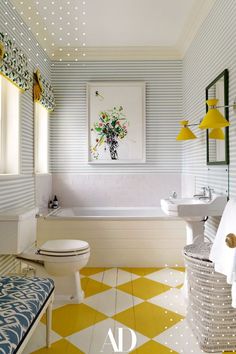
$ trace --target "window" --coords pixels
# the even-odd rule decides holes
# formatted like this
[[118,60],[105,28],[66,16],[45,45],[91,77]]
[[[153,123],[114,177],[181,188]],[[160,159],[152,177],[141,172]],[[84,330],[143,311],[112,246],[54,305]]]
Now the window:
[[36,102],[35,101],[34,107],[35,105],[35,173],[39,174],[43,174],[48,173],[48,112],[40,103]]
[[20,161],[20,139],[19,135],[20,131],[19,112],[19,104],[20,90],[12,83],[2,76],[0,74],[0,174],[19,174],[20,168],[19,169]]

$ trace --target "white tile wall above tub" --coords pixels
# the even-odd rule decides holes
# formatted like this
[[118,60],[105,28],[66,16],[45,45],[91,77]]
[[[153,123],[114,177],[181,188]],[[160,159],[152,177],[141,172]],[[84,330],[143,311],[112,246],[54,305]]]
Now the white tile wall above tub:
[[50,174],[47,174],[43,175],[36,175],[35,179],[36,197],[36,206],[40,208],[41,209],[47,208],[49,200],[52,198],[52,175]]
[[92,175],[68,174],[53,174],[53,194],[56,194],[63,207],[84,206],[93,206],[97,207],[102,206],[160,206],[160,198],[165,198],[170,196],[171,192],[176,191],[180,196],[181,177],[180,173],[159,173],[154,174],[128,174],[106,175],[102,174]]

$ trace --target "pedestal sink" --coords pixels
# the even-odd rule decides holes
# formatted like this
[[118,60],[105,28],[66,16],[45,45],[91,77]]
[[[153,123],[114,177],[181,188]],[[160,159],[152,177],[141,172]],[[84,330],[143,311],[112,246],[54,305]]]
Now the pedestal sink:
[[161,199],[161,207],[164,212],[168,215],[182,218],[186,221],[187,239],[186,244],[190,244],[194,242],[195,238],[199,235],[204,235],[204,221],[205,217],[210,216],[221,216],[223,212],[225,206],[227,202],[227,196],[225,195],[213,194],[211,199],[205,197],[204,199],[200,197],[184,198],[177,199],[171,198],[165,199]]

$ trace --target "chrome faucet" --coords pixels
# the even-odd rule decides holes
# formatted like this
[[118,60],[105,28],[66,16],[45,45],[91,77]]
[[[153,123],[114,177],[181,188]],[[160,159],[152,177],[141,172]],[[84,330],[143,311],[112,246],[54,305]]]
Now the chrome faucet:
[[205,195],[204,196],[200,196],[199,199],[208,199],[210,202],[212,199],[212,194],[214,191],[214,190],[212,187],[211,189],[209,185],[206,189],[206,192],[208,192],[208,196],[205,192]]
[[194,197],[199,197],[200,198],[201,197],[206,198],[204,197],[208,198],[206,195],[207,187],[202,187],[201,190],[203,191],[202,194],[195,194]]

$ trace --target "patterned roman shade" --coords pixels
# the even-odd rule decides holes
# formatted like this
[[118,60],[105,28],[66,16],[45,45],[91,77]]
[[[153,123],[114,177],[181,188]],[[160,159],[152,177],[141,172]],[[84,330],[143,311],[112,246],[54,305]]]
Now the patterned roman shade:
[[1,74],[11,81],[18,87],[22,90],[28,90],[30,86],[32,79],[30,74],[28,70],[28,60],[26,56],[15,44],[11,38],[1,32],[0,33],[0,74]]
[[42,76],[39,70],[35,70],[37,71],[34,74],[34,101],[41,103],[48,111],[53,111],[55,106],[55,100],[52,87],[50,83],[44,78]]

